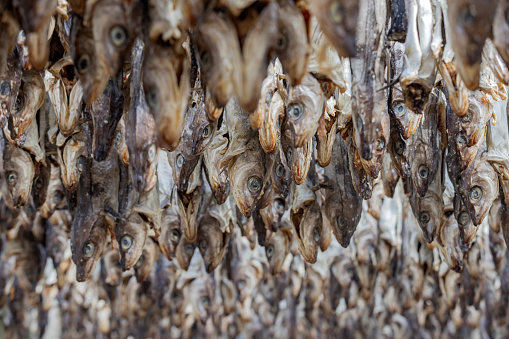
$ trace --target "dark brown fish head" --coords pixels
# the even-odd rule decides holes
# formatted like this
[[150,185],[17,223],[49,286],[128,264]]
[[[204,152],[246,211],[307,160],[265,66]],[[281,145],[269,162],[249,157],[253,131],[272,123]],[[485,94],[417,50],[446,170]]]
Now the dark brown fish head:
[[7,118],[18,97],[18,92],[21,85],[21,81],[23,72],[22,66],[21,57],[17,49],[14,49],[7,57],[7,66],[4,73],[1,69],[2,74],[0,74],[0,127],[3,127],[7,121]]
[[303,80],[301,84],[290,88],[286,107],[287,115],[287,124],[292,134],[293,147],[298,148],[303,147],[305,142],[310,139],[318,127],[318,119],[322,116],[325,105],[325,98],[319,82],[311,75],[307,75]]
[[205,103],[206,102],[202,101],[198,103],[192,101],[187,114],[193,115],[192,134],[192,154],[197,155],[202,154],[212,141],[217,129],[217,121],[212,121],[208,120],[205,109]]
[[102,161],[106,159],[114,142],[120,145],[122,136],[118,136],[121,139],[117,141],[117,125],[122,116],[124,103],[124,96],[118,81],[110,78],[106,87],[97,100],[92,103],[89,109],[93,119],[94,132],[93,133],[92,148],[94,159],[98,161]]
[[190,242],[186,237],[181,237],[181,239],[178,245],[177,245],[175,257],[176,258],[179,265],[182,269],[187,271],[194,253],[195,251],[196,245],[194,242]]
[[250,146],[246,151],[236,158],[234,162],[229,166],[228,171],[232,192],[238,207],[245,217],[249,217],[256,204],[262,192],[265,174],[265,168],[264,163],[265,153],[259,144],[257,139],[251,139]]
[[135,273],[137,280],[140,283],[144,281],[152,270],[157,259],[157,246],[152,238],[148,237],[148,238],[143,249],[142,255],[139,258],[135,265],[134,264]]
[[[492,166],[485,161],[483,161],[471,171],[472,175],[467,177],[463,176],[462,182],[463,190],[468,196],[464,198],[465,204],[470,214],[470,217],[474,225],[480,225],[484,219],[488,214],[490,208],[497,197],[499,192],[498,177]],[[475,161],[473,165],[478,164]]]
[[458,68],[458,71],[468,89],[475,90],[479,85],[481,57],[485,39],[491,36],[492,32],[492,25],[498,1],[488,1],[482,2],[471,0],[448,2],[447,14],[452,34],[451,44],[455,53],[455,63]]
[[97,55],[104,63],[106,74],[112,77],[116,77],[120,71],[138,34],[141,26],[141,20],[143,9],[143,5],[141,1],[100,0],[94,5],[93,10],[91,23],[92,33],[95,43],[95,48]]
[[57,5],[57,0],[44,0],[39,2],[35,2],[23,0],[17,2],[16,6],[19,12],[22,26],[26,32],[35,32],[40,30],[47,24],[54,12]]
[[278,229],[283,215],[288,205],[288,200],[281,197],[276,195],[276,196],[271,197],[271,200],[265,208],[259,210],[262,219],[265,225],[265,228],[275,233]]
[[307,39],[306,24],[304,17],[295,4],[290,1],[281,1],[279,11],[279,32],[275,46],[275,53],[282,63],[285,74],[289,76],[291,83],[296,85],[300,84],[307,72],[307,64],[309,56],[308,41]]
[[181,240],[183,231],[182,233],[181,225],[182,221],[180,216],[173,206],[169,206],[163,210],[162,220],[161,233],[159,240],[159,245],[161,250],[169,260],[172,260],[175,256],[177,248]]
[[46,166],[40,165],[36,163],[36,172],[34,176],[33,181],[31,192],[33,199],[34,204],[37,209],[43,206],[46,200],[48,188],[51,178],[51,166]]
[[[75,243],[75,245],[71,247],[73,260],[76,265],[76,280],[79,282],[87,281],[91,276],[99,258],[100,258],[106,243],[108,226],[106,224],[106,220],[103,215],[95,216],[91,216],[89,215],[73,223],[73,228],[78,228],[86,232],[85,233],[76,235],[71,234],[73,238],[71,244]],[[91,233],[86,233],[87,228]]]
[[422,197],[425,195],[428,189],[435,177],[436,172],[437,168],[436,163],[436,154],[434,158],[430,158],[426,156],[426,151],[425,149],[429,146],[422,144],[416,144],[414,149],[412,152],[417,155],[413,160],[410,166],[410,171],[414,187],[418,194]]
[[305,208],[299,208],[295,210],[291,209],[290,217],[296,233],[293,234],[298,238],[299,250],[305,261],[309,263],[314,263],[317,259],[317,255],[323,240],[323,222],[320,208],[317,202],[313,201],[310,205]]
[[[191,154],[192,150],[187,146],[191,146],[189,142],[182,141],[175,151],[169,153],[169,157],[170,165],[173,170],[174,181],[179,191],[185,193],[188,187],[191,175],[195,169],[197,165],[199,160],[199,156]],[[190,137],[187,141],[191,141]]]
[[390,126],[391,124],[388,148],[390,154],[393,161],[394,166],[401,178],[402,177],[410,177],[411,174],[410,169],[410,164],[408,158],[409,158],[410,150],[407,146],[407,142],[403,138],[399,132],[398,128],[396,127],[396,123],[395,119],[391,118]]
[[281,270],[289,250],[291,244],[292,238],[291,234],[289,234],[287,230],[280,228],[274,233],[272,233],[268,236],[269,240],[265,246],[265,253],[270,266],[271,272],[274,275],[278,274]]
[[149,42],[146,47],[147,51],[143,63],[143,86],[145,90],[145,96],[148,107],[155,120],[156,125],[158,145],[163,148],[170,150],[176,149],[179,143],[186,120],[186,110],[188,106],[189,96],[189,64],[185,51],[169,45],[162,45]]
[[205,17],[200,22],[196,28],[196,33],[193,37],[193,42],[197,52],[202,80],[207,88],[207,93],[210,97],[215,107],[224,107],[235,91],[234,85],[241,82],[242,61],[240,53],[240,47],[235,25],[227,15],[219,13],[210,10]]
[[99,57],[96,49],[92,27],[83,25],[83,20],[77,16],[74,16],[72,21],[71,40],[71,54],[76,72],[82,83],[85,102],[90,103],[94,102],[100,95],[106,86],[109,78],[106,65],[104,59]]
[[207,273],[211,273],[221,261],[225,252],[225,250],[228,245],[230,237],[230,233],[223,233],[217,220],[209,215],[205,215],[200,221],[198,227],[198,233],[196,242],[203,259]]
[[4,154],[4,162],[5,178],[7,185],[14,207],[20,207],[26,204],[31,193],[32,185],[35,172],[34,164],[31,157],[28,152],[10,145],[8,145],[6,140],[6,148]]
[[442,204],[438,202],[440,202],[441,197],[438,197],[435,192],[429,192],[426,197],[418,199],[419,202],[415,208],[417,213],[414,212],[416,218],[423,233],[423,235],[427,242],[430,243],[434,240],[437,234],[441,221],[443,212],[442,209]]
[[203,275],[198,278],[194,280],[190,283],[189,287],[192,292],[190,297],[194,312],[195,318],[199,320],[203,326],[207,321],[212,314],[214,297],[214,285],[210,277],[205,275]]
[[[364,129],[365,134],[361,134],[360,144],[356,144],[361,160],[363,166],[368,175],[374,178],[377,178],[382,166],[384,156],[387,149],[387,145],[390,135],[390,123],[388,114],[379,112],[378,115],[379,120],[369,125],[369,127]],[[370,140],[374,140],[369,147],[371,157],[368,159],[364,156],[369,154],[366,148],[366,143]],[[372,135],[373,137],[364,138],[363,135]]]
[[313,15],[317,18],[321,28],[333,45],[340,56],[347,57],[353,57],[357,54],[356,37],[357,20],[359,9],[359,2],[351,0],[319,0],[311,3],[310,8]]
[[139,121],[136,126],[136,132],[134,144],[128,142],[129,156],[129,163],[133,169],[135,180],[135,188],[141,193],[150,191],[154,186],[157,180],[156,171],[157,159],[159,150],[155,142],[155,135],[149,132],[154,132],[155,124],[154,119],[146,119],[143,121]]
[[288,197],[290,190],[290,186],[293,180],[292,171],[288,163],[287,158],[283,151],[282,145],[278,142],[277,152],[274,154],[275,160],[272,170],[271,176],[274,193],[284,199]]
[[121,258],[122,269],[126,271],[130,269],[135,265],[142,254],[147,237],[148,225],[137,212],[132,212],[130,216],[125,220],[119,220],[119,223],[115,227],[115,235],[118,242]]

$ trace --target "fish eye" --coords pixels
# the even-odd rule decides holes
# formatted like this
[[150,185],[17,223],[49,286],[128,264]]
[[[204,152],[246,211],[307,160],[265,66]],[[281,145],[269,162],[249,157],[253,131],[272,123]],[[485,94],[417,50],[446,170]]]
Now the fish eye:
[[59,205],[63,200],[63,196],[61,192],[55,192],[53,196],[53,202],[56,204],[54,205]]
[[200,250],[206,251],[205,250],[207,249],[208,245],[208,244],[207,240],[203,239],[201,240],[200,240],[199,244]]
[[292,147],[288,147],[286,152],[286,156],[289,162],[292,161],[293,152],[291,148]]
[[142,267],[140,266],[142,265],[144,260],[144,256],[142,255],[141,255],[138,260],[136,264],[135,265],[136,268]]
[[212,63],[211,56],[209,52],[207,51],[203,51],[200,55],[201,66],[204,71],[206,71],[211,67]]
[[35,186],[37,189],[41,189],[43,186],[43,182],[42,178],[38,177],[35,182]]
[[276,175],[279,177],[283,176],[285,172],[285,171],[284,167],[282,163],[278,163],[278,165],[276,167]]
[[120,261],[115,262],[115,265],[113,265],[117,268],[121,268],[122,266]]
[[378,152],[382,152],[384,150],[385,146],[385,141],[384,137],[381,137],[377,139],[376,145],[376,149]]
[[85,257],[89,258],[93,256],[95,249],[95,245],[94,243],[89,241],[83,247],[82,252]]
[[276,48],[280,51],[286,48],[287,44],[287,37],[285,33],[286,32],[280,31],[277,39],[277,43]]
[[255,176],[248,178],[248,189],[253,193],[257,193],[261,190],[262,186],[261,180],[257,177],[253,177]]
[[10,172],[7,178],[9,186],[15,186],[18,180],[18,177],[16,173],[14,172]]
[[458,218],[458,222],[461,226],[465,226],[468,222],[469,220],[469,216],[467,212],[466,211],[462,211],[464,212],[461,212]]
[[422,212],[419,216],[419,221],[422,223],[428,223],[430,220],[430,216],[428,212]]
[[190,255],[191,254],[194,252],[194,248],[192,244],[187,244],[184,249],[186,253]]
[[19,112],[22,111],[25,105],[25,99],[22,93],[20,93],[17,97],[15,102],[10,113],[15,114]]
[[334,24],[340,24],[344,21],[345,17],[345,9],[341,1],[337,0],[332,2],[331,3],[329,9],[331,20],[332,20]]
[[4,79],[0,81],[0,98],[4,98],[11,94],[11,87],[9,81],[8,81]]
[[474,24],[475,20],[475,13],[472,11],[470,6],[465,6],[461,12],[460,15],[460,21],[463,26],[471,26]]
[[206,307],[208,307],[210,304],[210,298],[207,296],[203,296],[200,300],[201,304]]
[[76,65],[76,67],[78,71],[78,73],[82,74],[87,72],[90,66],[90,59],[88,55],[84,54],[79,57],[78,58]]
[[156,148],[155,144],[152,144],[149,149],[148,152],[148,160],[151,164],[154,161],[156,153]]
[[457,145],[460,147],[465,147],[467,143],[467,140],[465,135],[463,134],[465,133],[459,133],[456,139]]
[[276,210],[279,212],[283,212],[285,209],[285,205],[283,201],[281,200],[283,199],[276,199],[274,202]]
[[483,195],[483,190],[478,186],[476,186],[472,188],[469,193],[470,200],[476,202],[480,201]]
[[125,43],[127,39],[127,32],[125,28],[123,26],[119,25],[114,25],[110,31],[110,39],[114,46],[119,47]]
[[302,116],[304,112],[304,108],[302,104],[300,103],[294,103],[289,106],[287,110],[289,118],[295,120],[299,119]]
[[158,97],[157,93],[155,89],[149,89],[145,94],[145,96],[147,104],[151,110],[156,110],[158,106]]
[[321,233],[320,235],[320,230],[317,228],[316,227],[313,231],[313,239],[316,244],[318,244],[320,241]]
[[428,178],[429,172],[429,170],[427,166],[425,165],[421,165],[418,169],[419,176],[423,179],[424,179]]
[[346,227],[346,219],[345,221],[344,217],[340,216],[337,218],[338,227],[339,225],[340,229],[342,229]]
[[396,153],[399,155],[402,155],[404,152],[406,147],[405,143],[401,140],[397,140],[399,141],[396,141],[395,146]]
[[180,236],[181,236],[179,231],[177,230],[173,230],[170,234],[170,238],[172,242],[177,243],[180,241]]
[[472,118],[472,114],[470,110],[469,110],[466,115],[462,118],[462,120],[464,123],[468,123],[470,122]]
[[180,168],[182,167],[184,163],[184,159],[182,155],[180,153],[177,157],[176,162],[177,167]]
[[407,109],[403,102],[397,102],[393,107],[393,111],[396,116],[399,117],[403,115],[407,112]]
[[82,173],[85,169],[85,160],[84,156],[81,156],[78,158],[78,162],[77,167],[79,172]]
[[117,147],[119,147],[121,143],[122,135],[122,133],[119,129],[116,133],[115,138],[115,143]]
[[274,254],[275,250],[273,245],[271,244],[269,244],[266,249],[266,255],[269,260]]
[[202,136],[206,138],[207,137],[210,135],[210,127],[209,125],[205,127],[202,133]]
[[130,248],[131,248],[133,242],[131,237],[129,235],[125,235],[121,238],[120,243],[122,250],[126,251],[127,250]]
[[265,99],[265,105],[268,106],[269,106],[270,103],[272,98],[272,91],[268,91],[270,92],[267,92]]

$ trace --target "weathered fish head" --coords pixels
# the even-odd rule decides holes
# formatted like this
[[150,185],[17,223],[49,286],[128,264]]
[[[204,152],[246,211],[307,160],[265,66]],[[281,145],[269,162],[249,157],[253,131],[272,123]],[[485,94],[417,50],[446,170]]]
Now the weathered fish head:
[[182,234],[181,224],[182,222],[180,214],[176,210],[176,206],[169,206],[163,210],[162,218],[161,235],[159,239],[159,243],[161,250],[166,256],[171,261],[175,256],[177,248],[181,240]]
[[416,206],[417,213],[416,218],[422,230],[424,237],[428,243],[432,242],[436,236],[439,229],[443,212],[442,211],[442,197],[438,196],[436,192],[429,190],[425,197],[418,199],[418,206]]
[[126,136],[125,121],[124,117],[118,122],[115,134],[114,141],[114,145],[124,166],[129,166],[129,153],[126,140]]
[[198,229],[198,234],[196,242],[203,259],[207,273],[209,273],[213,271],[221,261],[229,242],[231,234],[227,232],[222,232],[219,221],[209,215],[205,215],[199,222]]
[[393,86],[399,90],[393,90],[392,95],[392,104],[390,107],[390,111],[396,119],[397,125],[402,137],[406,140],[412,136],[419,126],[422,120],[422,114],[418,114],[407,108],[405,104],[403,96],[401,90],[398,85]]
[[146,46],[147,50],[143,64],[143,86],[145,90],[145,98],[151,113],[155,119],[156,125],[158,145],[163,148],[173,150],[178,146],[182,133],[186,119],[186,110],[188,105],[190,84],[189,77],[189,64],[186,53],[182,48],[178,48],[168,45],[150,43]]
[[143,249],[147,238],[148,225],[137,212],[132,212],[126,220],[119,220],[115,228],[115,235],[118,242],[121,258],[122,269],[126,271],[132,268],[136,263],[142,254]]
[[195,318],[197,319],[204,325],[207,321],[211,314],[214,305],[213,304],[215,294],[214,291],[214,285],[210,277],[206,275],[201,275],[196,279],[195,279],[189,284],[191,303],[193,307]]
[[305,142],[310,139],[315,132],[318,126],[318,121],[322,114],[325,107],[325,98],[319,82],[311,75],[307,75],[303,80],[301,84],[297,86],[291,87],[288,96],[286,108],[287,114],[287,125],[292,134],[293,146],[297,148],[303,147]]
[[217,121],[212,121],[208,120],[205,109],[205,102],[203,101],[198,102],[193,101],[187,113],[193,116],[192,133],[192,154],[197,155],[202,154],[205,150],[211,143],[216,132],[217,128]]
[[79,160],[81,156],[86,154],[87,150],[86,143],[83,141],[77,140],[71,137],[66,142],[61,153],[59,151],[59,157],[61,168],[61,176],[62,182],[66,189],[72,192],[76,191],[79,181],[81,172],[83,171],[83,163]]
[[105,272],[104,273],[105,275],[104,282],[112,286],[119,286],[122,281],[121,276],[122,278],[122,267],[120,261],[120,255],[116,249],[112,249],[103,255],[101,263],[104,263]]
[[21,60],[21,56],[16,48],[7,57],[7,66],[4,73],[1,69],[2,74],[0,74],[0,127],[4,126],[7,120],[6,120],[12,109],[12,108],[17,100],[19,88],[20,89],[23,72]]
[[175,257],[176,258],[179,265],[182,269],[187,270],[190,264],[192,258],[195,251],[196,246],[194,242],[190,242],[186,237],[181,237],[181,239],[178,245],[177,245]]
[[[82,234],[75,234],[71,233],[71,247],[73,260],[76,265],[76,279],[79,283],[89,279],[96,265],[98,260],[102,254],[104,247],[106,243],[108,226],[104,215],[84,215],[76,218],[73,224],[73,229],[78,228],[84,231]],[[89,229],[89,233],[85,232]],[[79,232],[77,229],[75,232]]]
[[312,263],[316,262],[318,251],[321,247],[324,235],[322,234],[323,228],[323,223],[321,211],[318,204],[315,200],[306,205],[302,205],[296,209],[292,208],[290,216],[293,226],[296,232],[294,234],[296,237],[298,244],[299,250],[305,261]]
[[51,257],[55,268],[59,267],[64,257],[64,252],[68,244],[69,234],[65,230],[63,224],[58,224],[53,222],[59,220],[51,220],[56,218],[51,218],[45,220],[45,246],[47,254]]
[[313,15],[316,16],[324,33],[334,46],[340,56],[347,57],[353,57],[357,54],[356,43],[356,35],[357,21],[360,3],[357,1],[345,0],[321,0],[310,3],[310,9]]
[[152,270],[157,259],[157,246],[152,238],[148,237],[142,252],[142,254],[134,266],[136,278],[139,283],[144,281]]
[[31,192],[33,200],[35,207],[39,209],[42,205],[43,206],[46,200],[48,187],[51,179],[51,166],[45,166],[35,163],[35,174],[33,180]]
[[310,167],[311,157],[313,153],[313,139],[311,138],[306,141],[303,147],[299,148],[293,147],[291,143],[291,134],[290,130],[285,128],[282,140],[282,146],[285,153],[286,158],[288,165],[290,168],[293,176],[293,180],[298,184],[302,184],[305,180],[307,176]]
[[424,196],[435,177],[436,172],[437,168],[436,164],[437,158],[437,154],[433,155],[433,157],[428,157],[432,154],[427,154],[428,145],[424,145],[418,143],[414,145],[414,149],[412,152],[417,155],[412,161],[410,167],[410,171],[412,179],[412,182],[417,192],[420,196]]
[[277,274],[281,271],[282,267],[290,248],[292,240],[291,234],[286,230],[280,227],[276,232],[269,234],[269,239],[265,246],[265,253],[270,266],[271,271],[273,275]]
[[273,89],[269,89],[265,93],[258,105],[257,110],[265,110],[264,117],[259,133],[259,137],[260,143],[265,152],[269,154],[273,153],[276,149],[280,135],[281,123],[285,116],[285,105],[278,91],[273,91]]
[[71,54],[75,68],[77,74],[82,83],[84,98],[86,103],[91,103],[95,101],[103,91],[107,84],[108,80],[107,71],[107,67],[103,58],[98,57],[92,27],[83,25],[83,20],[77,16],[74,16],[72,21],[71,42]]
[[6,147],[4,155],[4,161],[5,179],[7,183],[7,187],[11,197],[14,206],[19,207],[24,206],[27,202],[31,192],[32,184],[35,173],[35,168],[32,160],[28,152],[10,145],[6,143]]
[[192,154],[191,144],[192,142],[191,135],[187,134],[187,132],[191,133],[191,130],[186,130],[179,146],[172,152],[170,152],[168,157],[173,171],[174,182],[180,192],[185,192],[187,191],[191,176],[201,158],[199,156]]
[[237,205],[244,216],[249,217],[256,204],[262,192],[265,173],[265,168],[264,163],[265,153],[259,144],[257,139],[251,139],[248,149],[236,158],[234,162],[229,164],[228,172],[231,188]]
[[460,221],[457,221],[453,214],[449,212],[445,214],[445,219],[442,220],[440,239],[444,246],[439,248],[444,256],[448,266],[454,271],[461,271],[463,267],[464,254],[463,249],[463,244],[460,233],[459,223],[463,221],[461,216],[459,217]]

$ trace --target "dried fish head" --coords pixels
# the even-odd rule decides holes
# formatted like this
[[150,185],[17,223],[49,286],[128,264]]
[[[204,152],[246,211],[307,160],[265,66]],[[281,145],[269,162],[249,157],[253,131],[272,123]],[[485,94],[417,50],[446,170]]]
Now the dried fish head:
[[121,258],[122,269],[126,271],[130,269],[135,265],[142,254],[147,237],[148,225],[137,212],[133,212],[124,220],[119,220],[115,227],[115,236],[118,242]]
[[13,206],[17,208],[25,205],[30,197],[33,179],[35,174],[35,168],[29,153],[23,150],[6,143],[5,150],[3,155],[5,178],[10,196]]
[[209,214],[205,214],[200,220],[198,226],[198,233],[196,241],[199,250],[203,258],[203,259],[207,273],[212,272],[222,260],[230,239],[230,233],[222,231],[218,220],[213,217]]

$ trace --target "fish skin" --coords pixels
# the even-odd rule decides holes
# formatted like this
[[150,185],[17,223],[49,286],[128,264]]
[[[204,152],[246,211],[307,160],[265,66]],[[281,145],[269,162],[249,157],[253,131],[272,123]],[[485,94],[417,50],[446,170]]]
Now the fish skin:
[[106,63],[103,59],[98,57],[92,27],[83,25],[83,19],[76,15],[72,17],[71,38],[71,54],[74,65],[75,71],[82,83],[84,96],[84,100],[87,104],[91,104],[100,96],[107,84],[108,80]]
[[28,152],[13,146],[6,142],[3,157],[5,178],[9,194],[9,198],[15,208],[23,206],[27,203],[31,193],[32,185],[35,172],[35,168],[32,160]]
[[[293,147],[298,148],[303,147],[305,142],[312,137],[318,128],[319,120],[322,115],[325,108],[325,98],[323,92],[319,83],[312,75],[308,74],[303,80],[300,85],[291,87],[288,96],[286,104],[287,118],[286,127],[291,131]],[[293,112],[297,113],[295,116]]]
[[[228,166],[228,175],[232,192],[238,207],[244,216],[248,218],[255,207],[258,200],[263,190],[263,184],[266,173],[265,164],[265,154],[257,139],[253,138],[248,142],[246,151],[234,159]],[[249,188],[249,181],[257,182],[258,185],[251,190]]]
[[46,24],[49,20],[56,8],[57,4],[57,0],[46,0],[34,2],[27,0],[21,0],[16,2],[16,6],[19,11],[21,19],[21,23],[23,28],[26,32],[35,32],[41,30]]
[[444,87],[447,91],[448,95],[448,101],[450,104],[454,113],[460,117],[462,117],[466,115],[468,111],[468,104],[469,106],[468,96],[469,92],[456,67],[453,62],[446,63],[442,60],[439,65],[439,71],[443,79],[444,83]]
[[150,191],[155,185],[157,178],[155,174],[156,170],[158,151],[156,144],[157,131],[155,121],[149,111],[149,108],[145,100],[145,94],[143,89],[141,68],[143,57],[143,45],[138,39],[133,48],[132,62],[133,66],[131,75],[130,92],[130,98],[124,102],[128,105],[126,120],[126,141],[129,153],[129,164],[133,169],[135,180],[135,189],[141,193]]
[[408,28],[408,21],[405,2],[404,0],[392,0],[390,3],[390,12],[391,24],[389,30],[387,34],[387,39],[390,41],[405,42]]
[[138,283],[145,281],[152,270],[157,259],[158,255],[157,249],[157,245],[151,237],[148,237],[143,250],[142,254],[136,263],[134,267],[136,276]]
[[21,83],[23,73],[21,57],[17,49],[15,49],[7,56],[6,65],[6,70],[0,76],[1,91],[0,96],[0,127],[4,127],[7,122],[7,119],[16,100]]
[[328,166],[331,160],[334,142],[335,140],[338,128],[338,116],[339,114],[335,112],[334,106],[331,107],[332,102],[334,102],[334,98],[330,98],[328,101],[322,116],[319,121],[319,125],[316,132],[317,150],[317,160],[318,164],[322,167]]
[[408,140],[404,140],[399,131],[396,120],[391,114],[390,119],[390,133],[388,147],[388,151],[391,157],[394,167],[398,173],[401,178],[409,178],[411,174],[410,172],[411,142],[411,138]]
[[[352,75],[352,105],[353,139],[358,151],[360,158],[366,161],[372,160],[377,142],[380,138],[385,138],[384,144],[388,141],[389,121],[387,110],[387,90],[383,89],[384,83],[385,58],[383,54],[384,40],[382,36],[385,26],[386,12],[385,3],[368,0],[363,0],[359,6],[368,10],[359,12],[357,32],[357,47],[358,53],[356,57],[351,59],[350,63]],[[372,169],[365,169],[373,173]]]
[[279,1],[279,34],[275,49],[275,53],[281,62],[285,74],[287,74],[292,84],[298,85],[305,76],[307,69],[307,63],[309,56],[309,52],[305,20],[302,14],[294,3],[288,0]]
[[497,9],[496,9],[492,28],[493,32],[493,42],[501,56],[505,62],[505,64],[509,66],[509,23],[506,18],[507,17],[506,13],[509,8],[509,1],[505,0],[499,0]]
[[4,75],[6,71],[7,63],[7,59],[10,53],[12,53],[16,45],[17,39],[17,35],[20,28],[18,20],[13,12],[12,8],[5,8],[0,10],[2,14],[0,17],[0,75]]
[[355,189],[362,199],[367,200],[371,198],[373,189],[374,179],[366,171],[362,165],[361,159],[353,143],[352,137],[349,137],[347,143],[349,164],[350,172],[352,176],[352,181]]
[[421,197],[425,196],[429,186],[431,185],[439,168],[439,160],[438,127],[437,129],[438,119],[437,104],[438,96],[432,92],[428,98],[428,102],[423,114],[424,121],[417,130],[412,139],[412,143],[410,172],[414,188]]
[[325,168],[324,176],[326,179],[324,185],[326,185],[324,192],[325,197],[324,212],[332,227],[333,232],[340,245],[346,248],[349,244],[351,239],[360,220],[362,211],[362,199],[355,189],[350,172],[348,157],[348,149],[344,140],[338,135],[334,143],[332,156],[333,160],[331,164]]
[[196,243],[203,259],[207,273],[211,273],[221,262],[229,243],[231,235],[229,232],[224,232],[221,230],[219,222],[209,214],[204,214],[198,223],[198,235],[196,239]]
[[381,178],[383,182],[384,192],[385,196],[393,198],[396,188],[398,181],[399,183],[400,176],[394,165],[391,157],[388,152],[384,157],[381,175]]
[[202,80],[215,107],[225,107],[235,91],[234,84],[240,84],[242,75],[242,60],[240,48],[235,26],[231,19],[227,15],[211,11],[209,11],[196,27],[196,33],[193,37],[193,44],[196,48],[200,66]]
[[220,166],[223,153],[228,149],[228,140],[225,136],[226,130],[226,125],[224,124],[215,132],[211,142],[205,149],[203,155],[204,166],[207,174],[208,180],[218,205],[224,203],[228,197],[230,184],[229,183],[228,170],[227,166]]
[[[115,236],[119,244],[118,243],[121,259],[122,270],[126,271],[132,268],[137,262],[142,253],[147,238],[148,226],[146,222],[141,217],[137,212],[132,212],[124,219],[117,222],[115,226]],[[123,244],[123,237],[127,237],[131,240],[131,245],[124,248]]]
[[34,206],[37,208],[39,208],[44,204],[47,197],[47,193],[49,184],[51,179],[51,165],[47,166],[43,166],[37,163],[35,174],[33,180],[31,192],[33,200]]
[[485,41],[492,33],[492,23],[495,15],[498,1],[460,0],[462,1],[447,1],[447,14],[452,35],[450,43],[455,54],[455,63],[462,78],[467,88],[471,90],[477,89],[479,85],[479,73],[481,61],[482,51]]
[[407,108],[405,104],[402,90],[400,85],[396,83],[391,90],[391,104],[389,107],[389,113],[391,117],[395,119],[399,131],[404,140],[408,140],[417,130],[423,119],[423,114],[418,114],[411,110]]
[[188,56],[183,48],[176,46],[164,45],[148,41],[146,47],[146,51],[143,62],[143,87],[145,90],[145,98],[151,113],[154,117],[157,128],[157,140],[159,147],[173,150],[178,146],[182,133],[186,119],[186,109],[188,108],[190,84],[189,77],[189,65]]
[[356,44],[356,30],[360,9],[364,8],[359,1],[343,0],[319,0],[310,2],[310,11],[317,18],[323,32],[331,42],[341,57],[355,57],[357,53]]
[[448,213],[450,215],[444,214],[438,231],[436,239],[439,250],[443,255],[447,264],[451,270],[458,272],[463,269],[464,261],[463,243],[461,239],[458,224],[453,214]]
[[189,241],[186,237],[183,237],[177,246],[176,251],[175,257],[178,263],[181,268],[187,271],[189,267],[192,258],[195,251],[196,246],[195,242],[193,242]]
[[143,17],[144,7],[142,2],[138,0],[131,1],[111,0],[98,0],[95,4],[91,16],[91,25],[93,38],[97,55],[104,63],[106,75],[115,78],[117,77],[139,33],[141,25],[141,18]]
[[292,238],[291,234],[287,229],[283,228],[279,228],[277,231],[268,235],[268,239],[266,242],[265,250],[265,254],[269,263],[270,268],[272,275],[278,274],[282,270],[284,262],[289,252],[292,242]]
[[[56,166],[48,164],[47,170],[51,171],[48,179],[43,179],[48,181],[46,184],[47,186],[44,192],[45,196],[43,204],[40,206],[40,210],[42,217],[46,218],[50,218],[57,209],[60,209],[68,205],[67,199],[60,175],[60,168]],[[38,185],[36,178],[34,181],[34,185]],[[41,174],[43,171],[41,168]]]
[[61,174],[62,182],[65,188],[71,192],[75,192],[77,188],[79,182],[80,176],[80,172],[78,168],[78,161],[79,157],[86,154],[88,150],[85,142],[76,138],[75,140],[76,135],[70,137],[59,151],[58,154],[58,160],[61,170]]
[[118,80],[110,79],[105,89],[98,99],[92,103],[89,110],[93,120],[94,130],[92,145],[94,159],[98,161],[103,161],[107,158],[113,143],[115,136],[115,132],[117,125],[123,114],[124,96],[121,89],[121,85]]

